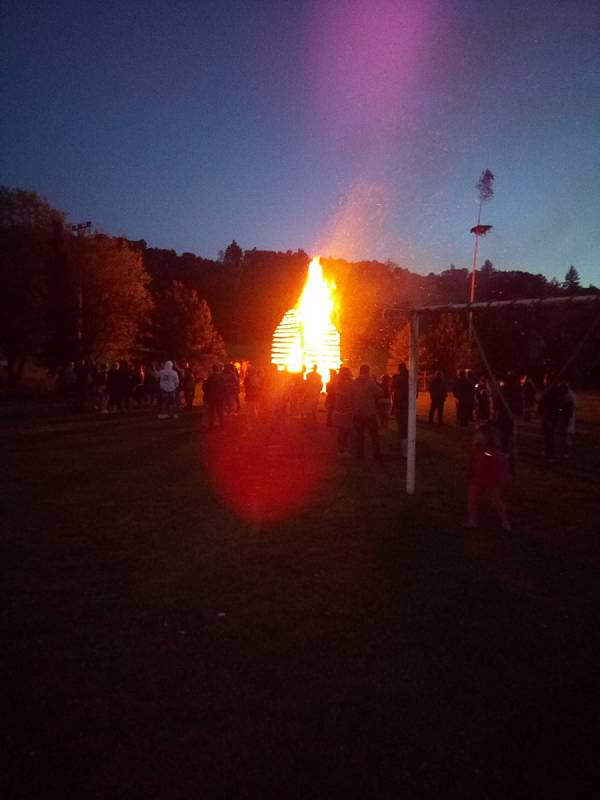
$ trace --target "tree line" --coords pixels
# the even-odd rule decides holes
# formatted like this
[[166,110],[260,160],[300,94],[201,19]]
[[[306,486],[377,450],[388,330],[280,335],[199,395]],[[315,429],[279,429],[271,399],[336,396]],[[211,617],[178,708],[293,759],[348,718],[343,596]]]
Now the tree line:
[[[214,259],[147,246],[146,242],[100,235],[74,236],[63,214],[33,192],[1,187],[0,194],[0,352],[6,359],[11,380],[15,383],[29,359],[53,369],[78,356],[105,361],[121,357],[199,361],[224,358],[227,350],[234,356],[268,360],[272,333],[284,314],[297,301],[305,280],[309,255],[302,250],[281,252],[241,248],[234,240]],[[391,307],[467,302],[469,294],[470,270],[452,266],[438,274],[419,275],[389,261],[349,262],[341,259],[321,258],[325,275],[336,284],[339,329],[344,359],[353,366],[365,360],[380,370],[405,354],[407,333],[400,316],[387,314]],[[478,316],[478,332],[490,361],[498,370],[515,369],[530,373],[559,368],[588,330],[597,306],[588,309],[563,307],[508,310]],[[477,272],[477,301],[598,293],[597,287],[581,287],[576,267],[569,267],[562,282],[520,270],[497,269],[487,260]],[[433,315],[423,321],[420,348],[423,366],[431,370],[441,368],[449,372],[461,366],[480,367],[468,339],[465,314]],[[598,382],[600,366],[593,336],[578,356],[576,365],[579,382]]]
[[[136,242],[154,282],[166,287],[173,279],[192,287],[210,303],[216,325],[233,352],[268,360],[272,334],[285,312],[295,304],[302,289],[310,256],[302,250],[282,252],[243,249],[234,241],[213,261],[185,253],[146,247],[145,242]],[[407,358],[408,330],[401,315],[388,313],[391,308],[468,302],[471,271],[452,266],[438,274],[419,275],[391,262],[366,261],[356,262],[321,257],[325,278],[334,282],[338,296],[336,325],[341,332],[343,360],[355,367],[365,360],[380,372]],[[599,310],[595,303],[592,307],[551,307],[488,312],[477,317],[477,329],[489,360],[500,373],[513,369],[541,377],[546,370],[559,370],[588,331]],[[477,272],[476,301],[486,301],[565,296],[576,294],[599,294],[597,287],[581,287],[576,268],[570,265],[562,281],[520,270],[497,270],[488,259]],[[460,367],[482,368],[481,360],[467,336],[467,314],[432,314],[421,321],[420,366],[429,372],[441,369],[451,374]],[[577,383],[600,383],[600,357],[593,336],[581,350],[575,365]]]
[[84,358],[96,362],[110,362],[117,359],[132,358],[148,361],[170,358],[186,361],[214,360],[225,357],[224,341],[214,327],[209,306],[194,288],[173,278],[165,286],[154,280],[144,261],[140,248],[125,239],[94,233],[87,235],[72,232],[63,214],[32,192],[0,186],[0,356],[5,360],[9,384],[17,385],[27,362],[33,361],[55,371],[71,360]]

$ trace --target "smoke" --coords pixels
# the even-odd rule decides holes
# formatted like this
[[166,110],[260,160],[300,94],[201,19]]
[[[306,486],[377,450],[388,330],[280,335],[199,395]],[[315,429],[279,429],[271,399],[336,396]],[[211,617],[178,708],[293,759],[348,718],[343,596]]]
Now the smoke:
[[375,182],[359,181],[351,186],[330,219],[322,236],[316,243],[315,251],[326,257],[330,255],[334,257],[350,260],[359,260],[369,254],[374,254],[377,249],[377,244],[385,237],[390,205],[388,193],[384,186]]

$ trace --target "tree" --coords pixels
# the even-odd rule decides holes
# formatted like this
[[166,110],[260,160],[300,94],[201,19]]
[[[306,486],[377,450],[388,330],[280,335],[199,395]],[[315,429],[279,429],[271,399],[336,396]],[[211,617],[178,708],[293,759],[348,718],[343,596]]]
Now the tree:
[[56,222],[64,223],[64,213],[54,208],[43,198],[31,191],[19,189],[12,189],[6,186],[0,186],[0,230],[18,229],[51,231]]
[[457,303],[464,302],[469,283],[469,274],[467,268],[457,268],[455,267],[444,271],[438,276],[438,281],[442,295],[447,302],[455,302]]
[[483,263],[480,271],[482,277],[491,277],[495,271],[493,264],[488,258]]
[[[398,330],[390,343],[389,349],[388,370],[393,373],[401,362],[408,365],[409,361],[410,337],[410,324],[407,322]],[[426,349],[424,341],[424,337],[420,334],[419,338],[417,351],[418,367],[420,371],[424,370],[429,371],[430,356]]]
[[95,360],[107,361],[134,353],[140,334],[147,323],[153,303],[149,289],[150,277],[144,269],[141,252],[131,248],[126,240],[98,235],[90,238],[81,239],[71,238],[69,250],[69,262],[72,285],[70,307],[72,315],[72,298],[81,292],[81,317],[82,327],[81,348],[82,354]]
[[[471,365],[471,353],[466,326],[459,315],[450,313],[443,313],[428,326],[422,326],[422,331],[419,337],[418,350],[419,369],[429,373],[440,370],[448,376],[454,375],[457,369]],[[409,326],[407,323],[396,335],[390,347],[390,358],[394,365],[403,361],[408,363],[410,334]]]
[[580,288],[580,280],[578,272],[575,267],[571,265],[565,275],[563,284],[562,285],[563,289],[571,293],[576,293]]
[[47,339],[48,333],[47,318],[48,268],[52,252],[52,241],[61,236],[64,229],[64,215],[33,192],[0,186],[0,347],[7,359],[9,384],[15,386],[21,377],[26,362],[39,354]]
[[47,287],[45,303],[46,309],[45,320],[46,326],[46,336],[39,354],[41,362],[53,369],[65,363],[79,353],[80,345],[77,335],[79,319],[77,296],[73,296],[75,291],[70,269],[69,256],[70,236],[64,226],[60,225],[55,227],[50,243],[50,251],[46,269]]
[[234,239],[231,243],[225,250],[222,261],[225,266],[237,268],[242,264],[243,252],[241,248]]
[[211,311],[206,301],[198,296],[197,292],[178,281],[173,281],[169,288],[156,297],[151,340],[151,347],[155,355],[160,358],[166,357],[181,361],[189,361],[198,362],[203,355],[219,359],[225,358],[225,349],[223,340],[213,326]]

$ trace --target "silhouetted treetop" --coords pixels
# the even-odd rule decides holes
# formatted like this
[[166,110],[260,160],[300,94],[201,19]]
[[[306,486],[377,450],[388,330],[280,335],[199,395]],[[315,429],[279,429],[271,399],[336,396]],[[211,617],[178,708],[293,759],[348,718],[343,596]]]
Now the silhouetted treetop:
[[43,198],[34,192],[20,189],[12,189],[6,186],[0,186],[0,228],[6,228],[25,227],[51,230],[55,224],[64,224],[65,214],[54,208]]
[[580,290],[580,280],[578,272],[572,264],[567,271],[564,278],[563,287],[566,291],[570,292],[574,292]]
[[242,249],[234,239],[231,243],[225,250],[223,258],[223,265],[229,267],[239,267],[242,261],[243,253]]

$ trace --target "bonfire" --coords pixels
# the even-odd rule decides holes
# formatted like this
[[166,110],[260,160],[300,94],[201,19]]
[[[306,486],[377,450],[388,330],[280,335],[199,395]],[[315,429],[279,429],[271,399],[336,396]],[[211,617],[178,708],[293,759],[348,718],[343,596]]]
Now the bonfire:
[[335,306],[335,284],[324,279],[319,258],[315,256],[309,264],[307,280],[296,306],[285,313],[273,336],[271,361],[281,371],[292,373],[300,373],[310,370],[315,364],[321,375],[326,376],[330,369],[338,370],[340,363],[340,335],[333,321]]

